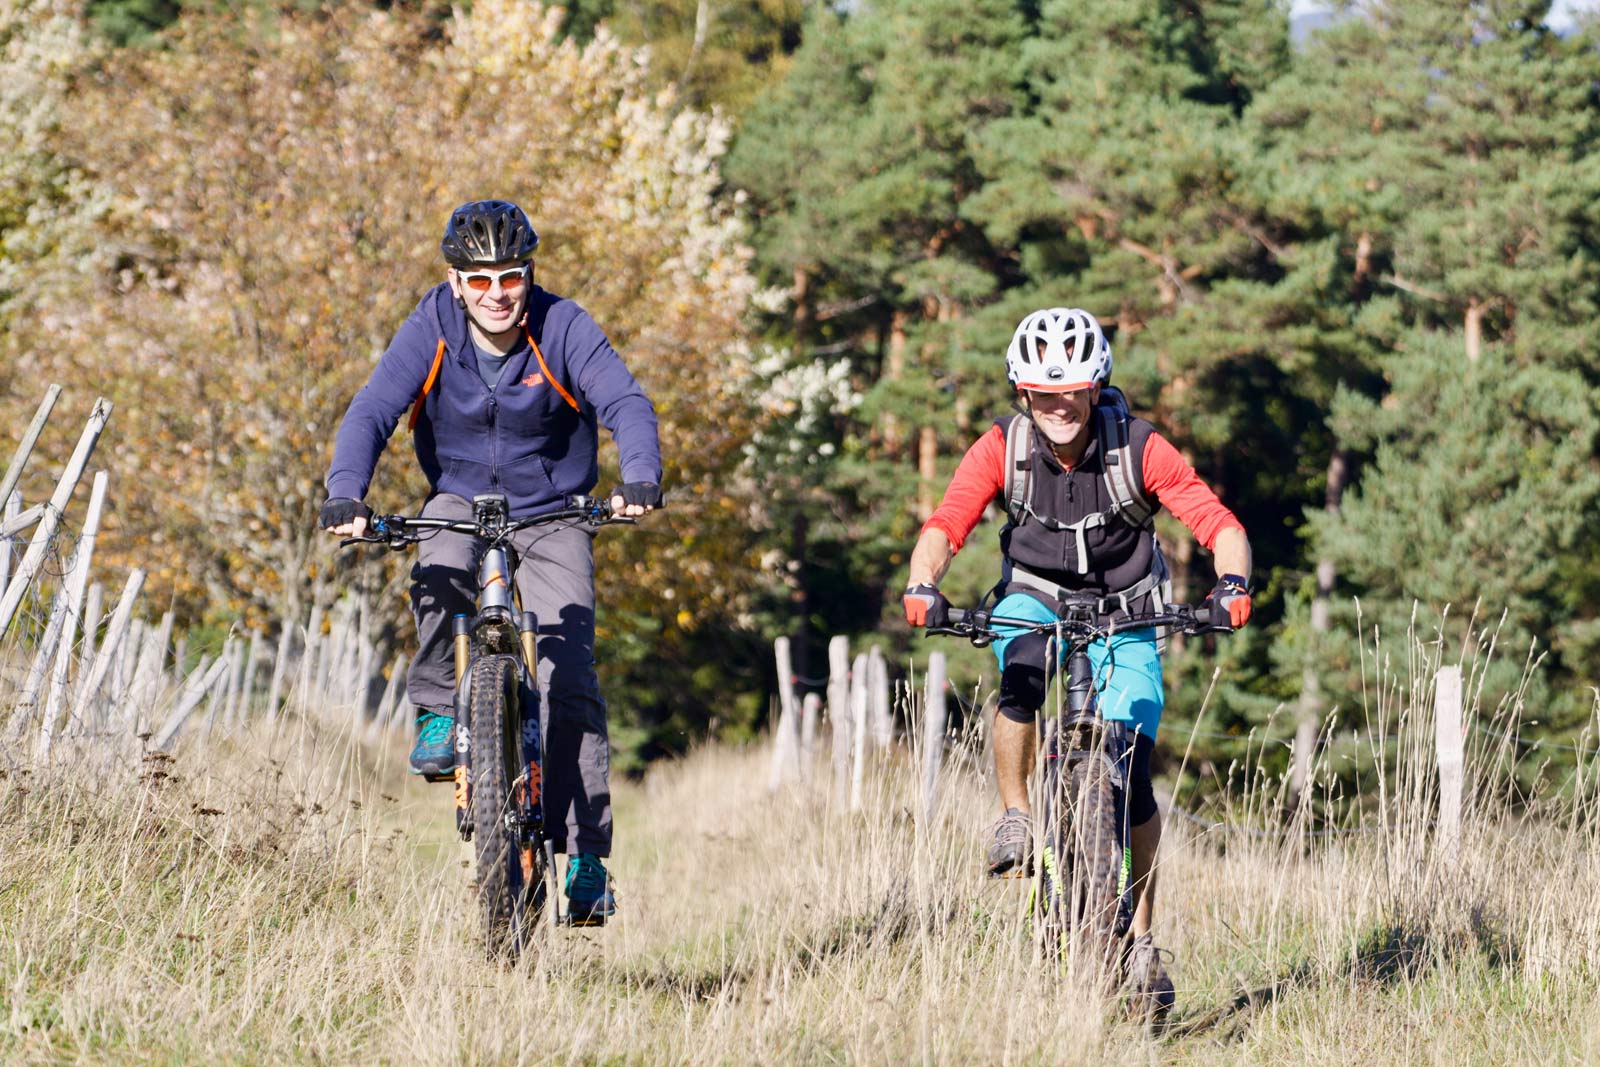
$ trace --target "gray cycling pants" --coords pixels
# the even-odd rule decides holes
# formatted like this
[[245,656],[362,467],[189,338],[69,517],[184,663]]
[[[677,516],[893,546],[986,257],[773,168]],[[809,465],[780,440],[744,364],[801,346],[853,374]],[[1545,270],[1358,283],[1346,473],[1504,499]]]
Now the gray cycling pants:
[[[612,836],[607,715],[595,673],[594,630],[593,534],[588,527],[567,523],[520,530],[512,539],[520,558],[516,585],[522,608],[537,618],[537,683],[544,730],[545,819],[557,851],[609,856]],[[453,716],[455,677],[452,647],[452,619],[455,614],[475,612],[476,569],[483,545],[474,537],[445,531],[423,539],[412,573],[412,606],[418,627],[419,649],[407,676],[408,694],[416,708]],[[458,495],[438,494],[428,500],[421,514],[431,517],[471,519],[472,506]]]

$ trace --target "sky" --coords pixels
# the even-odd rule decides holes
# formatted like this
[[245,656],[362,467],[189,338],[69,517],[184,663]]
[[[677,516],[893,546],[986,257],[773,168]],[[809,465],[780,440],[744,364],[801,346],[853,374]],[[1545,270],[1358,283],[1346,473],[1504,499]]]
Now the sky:
[[[1555,0],[1551,13],[1550,24],[1553,29],[1561,30],[1571,26],[1575,12],[1586,10],[1594,10],[1600,6],[1600,0]],[[1296,16],[1324,9],[1327,5],[1316,0],[1292,0],[1292,14]]]

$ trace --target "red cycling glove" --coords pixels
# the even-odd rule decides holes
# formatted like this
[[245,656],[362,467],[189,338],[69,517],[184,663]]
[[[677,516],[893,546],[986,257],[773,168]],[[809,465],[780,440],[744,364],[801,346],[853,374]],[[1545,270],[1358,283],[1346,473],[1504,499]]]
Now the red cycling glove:
[[939,628],[949,625],[949,602],[935,585],[917,584],[907,588],[902,599],[906,620],[910,625]]
[[1203,606],[1209,608],[1213,625],[1240,629],[1248,623],[1252,612],[1252,602],[1247,580],[1238,575],[1226,574],[1220,577],[1215,587],[1207,597]]

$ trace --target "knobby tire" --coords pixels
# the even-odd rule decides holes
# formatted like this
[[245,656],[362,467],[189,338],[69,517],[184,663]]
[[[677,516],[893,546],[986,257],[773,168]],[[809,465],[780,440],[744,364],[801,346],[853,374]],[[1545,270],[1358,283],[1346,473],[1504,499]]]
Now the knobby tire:
[[1123,863],[1114,786],[1103,758],[1098,752],[1075,761],[1069,770],[1070,832],[1067,837],[1073,891],[1073,929],[1078,934],[1081,959],[1096,969],[1102,981],[1114,981],[1113,967],[1119,946],[1116,930],[1120,899],[1119,889]]
[[542,870],[525,871],[521,841],[505,816],[512,806],[512,785],[523,771],[517,667],[514,658],[497,654],[477,660],[472,666],[470,695],[471,803],[481,925],[486,951],[492,959],[510,959],[519,954],[537,922],[536,900],[542,889]]
[[1066,774],[1051,773],[1043,799],[1045,807],[1046,854],[1040,868],[1035,929],[1045,958],[1061,961],[1105,986],[1113,983],[1122,852],[1117,831],[1117,809],[1114,789],[1103,760],[1096,752],[1067,762]]

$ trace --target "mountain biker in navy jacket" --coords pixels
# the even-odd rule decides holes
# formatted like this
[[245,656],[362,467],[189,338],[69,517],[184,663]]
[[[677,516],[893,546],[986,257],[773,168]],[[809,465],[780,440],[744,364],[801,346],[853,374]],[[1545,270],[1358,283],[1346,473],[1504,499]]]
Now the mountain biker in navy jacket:
[[[611,494],[617,514],[642,515],[660,504],[661,463],[655,409],[598,326],[581,306],[531,283],[538,236],[519,206],[493,200],[467,203],[451,214],[441,248],[449,267],[445,281],[424,295],[349,406],[337,434],[319,524],[337,536],[361,536],[371,511],[362,503],[381,453],[402,418],[412,430],[415,455],[432,488],[423,515],[471,519],[474,494],[503,493],[515,518],[561,508],[568,494],[591,492],[598,480],[598,424],[611,430],[620,452],[622,483]],[[515,542],[521,561],[517,582],[522,604],[539,618],[539,694],[549,711],[545,777],[547,820],[558,851],[571,851],[566,888],[575,911],[601,921],[615,909],[602,862],[611,845],[606,715],[593,668],[594,601],[592,536],[584,525],[558,524],[521,532]],[[454,673],[449,622],[455,613],[473,611],[474,569],[480,546],[469,536],[444,532],[422,542],[413,572],[412,598],[420,645],[408,675],[408,694],[418,710],[418,740],[410,758],[412,772],[444,778],[454,769]]]

